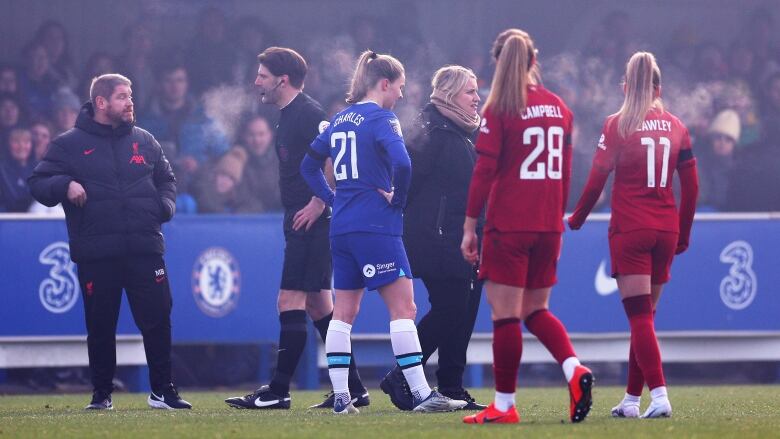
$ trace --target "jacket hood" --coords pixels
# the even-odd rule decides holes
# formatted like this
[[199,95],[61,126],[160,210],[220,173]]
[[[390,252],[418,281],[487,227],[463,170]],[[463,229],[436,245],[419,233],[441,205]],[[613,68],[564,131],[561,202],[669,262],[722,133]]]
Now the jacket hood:
[[76,121],[75,127],[91,134],[103,137],[121,137],[130,133],[134,124],[135,123],[123,123],[116,128],[109,125],[100,124],[94,120],[94,109],[91,102],[86,102],[82,106]]

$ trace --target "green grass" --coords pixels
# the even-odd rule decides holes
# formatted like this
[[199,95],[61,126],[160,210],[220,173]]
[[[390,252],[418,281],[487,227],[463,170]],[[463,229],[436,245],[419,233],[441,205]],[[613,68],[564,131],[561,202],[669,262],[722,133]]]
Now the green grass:
[[[321,400],[322,392],[293,392],[293,410],[282,411],[238,410],[227,407],[221,399],[236,392],[182,393],[196,407],[191,411],[167,412],[146,408],[146,395],[121,393],[114,396],[115,411],[109,412],[86,412],[81,409],[89,400],[87,395],[0,396],[0,438],[30,437],[83,438],[93,437],[120,438],[230,438],[235,437],[376,439],[388,437],[416,438],[487,437],[492,439],[508,437],[518,438],[565,437],[577,438],[710,437],[742,439],[780,437],[780,386],[737,386],[672,387],[670,394],[674,409],[674,418],[657,420],[611,419],[609,410],[622,396],[623,389],[615,387],[596,387],[594,394],[595,404],[585,423],[573,425],[568,422],[568,395],[563,388],[544,388],[522,389],[517,395],[522,421],[519,425],[472,426],[461,424],[462,412],[443,414],[417,414],[396,411],[379,389],[372,391],[372,405],[356,416],[336,417],[326,410],[309,410],[304,407]],[[471,392],[481,401],[489,401],[493,395],[490,389]]]

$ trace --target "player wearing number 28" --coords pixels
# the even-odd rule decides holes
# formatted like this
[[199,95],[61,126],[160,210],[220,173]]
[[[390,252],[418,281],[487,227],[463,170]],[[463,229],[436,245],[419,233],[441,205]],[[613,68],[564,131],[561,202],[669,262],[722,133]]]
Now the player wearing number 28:
[[521,320],[550,352],[562,368],[570,389],[570,418],[573,423],[583,421],[591,406],[592,372],[578,361],[565,327],[547,308],[552,287],[556,282],[556,266],[560,250],[564,211],[570,183],[572,148],[572,114],[562,99],[541,86],[534,43],[527,33],[518,29],[510,29],[499,34],[492,51],[496,64],[491,90],[486,102],[476,148],[478,155],[470,187],[461,249],[466,260],[475,264],[479,256],[475,229],[479,214],[488,203],[479,277],[486,280],[487,297],[492,311],[494,368],[496,395],[494,403],[478,414],[465,417],[464,422],[472,424],[519,422],[519,417],[515,407],[515,391],[522,350]]
[[[642,417],[649,418],[670,416],[671,412],[654,325],[654,312],[664,284],[669,281],[672,258],[687,249],[694,215],[698,186],[696,164],[688,131],[679,119],[664,109],[661,100],[661,74],[653,54],[638,51],[627,63],[624,85],[625,100],[620,110],[607,118],[594,158],[588,182],[572,216],[567,221],[574,231],[581,227],[601,192],[609,174],[614,170],[615,176],[611,202],[612,212],[609,230],[612,275],[616,278],[631,330],[627,392],[623,400],[611,411],[615,417],[638,417],[640,398],[645,381],[651,392],[652,402]],[[675,169],[680,174],[681,200],[679,212],[676,206],[672,188],[672,179]]]
[[[301,165],[301,173],[315,195],[334,208],[330,234],[334,273],[335,301],[333,319],[329,325],[325,344],[334,397],[334,412],[338,414],[358,413],[350,400],[346,369],[352,357],[350,338],[351,329],[358,312],[364,289],[378,290],[390,313],[390,334],[393,351],[412,392],[414,411],[449,411],[465,407],[466,401],[449,399],[430,388],[423,373],[421,348],[414,320],[416,312],[409,265],[401,237],[403,224],[402,210],[405,205],[411,178],[411,165],[398,120],[391,110],[402,95],[405,78],[403,65],[393,57],[365,51],[358,60],[347,101],[351,105],[333,118],[329,126],[315,139]],[[326,183],[321,165],[328,157],[332,158],[336,185],[335,195]]]

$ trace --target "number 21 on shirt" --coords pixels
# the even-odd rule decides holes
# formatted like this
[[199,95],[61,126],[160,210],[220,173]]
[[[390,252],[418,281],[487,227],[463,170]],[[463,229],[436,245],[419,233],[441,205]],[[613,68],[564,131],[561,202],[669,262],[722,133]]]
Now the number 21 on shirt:
[[351,179],[358,179],[359,176],[357,164],[356,143],[356,135],[354,131],[346,132],[335,132],[331,134],[331,148],[335,149],[339,148],[334,163],[334,173],[336,181],[344,180],[349,178],[347,171],[347,165],[342,162],[348,147],[350,152],[349,156],[350,160],[351,174]]

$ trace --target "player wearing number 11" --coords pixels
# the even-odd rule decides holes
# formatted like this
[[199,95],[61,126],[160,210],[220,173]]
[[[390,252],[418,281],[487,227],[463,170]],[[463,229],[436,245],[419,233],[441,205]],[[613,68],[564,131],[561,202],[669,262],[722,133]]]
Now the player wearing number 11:
[[[625,98],[621,110],[607,118],[594,158],[588,182],[572,216],[568,220],[570,227],[575,230],[581,227],[600,194],[609,174],[615,171],[609,234],[612,274],[616,278],[631,330],[627,391],[624,399],[611,411],[614,417],[639,417],[640,396],[646,381],[653,401],[641,417],[650,418],[671,416],[672,409],[668,399],[659,349],[654,330],[654,310],[663,286],[670,278],[670,269],[673,257],[687,249],[695,208],[698,186],[696,164],[688,131],[679,119],[664,109],[661,100],[661,74],[653,54],[639,51],[627,63],[624,87]],[[681,186],[681,201],[678,213],[672,188],[673,171],[678,170]]]
[[479,277],[484,280],[493,320],[493,347],[496,394],[494,403],[478,414],[465,417],[464,422],[471,424],[519,422],[519,417],[515,407],[515,391],[522,350],[521,320],[549,351],[561,366],[570,388],[570,418],[573,423],[584,420],[591,406],[592,372],[578,361],[565,327],[547,308],[552,287],[556,282],[556,265],[560,251],[564,209],[566,205],[571,171],[572,114],[562,99],[544,88],[540,83],[534,43],[527,33],[518,29],[510,29],[499,34],[492,51],[496,64],[491,90],[486,102],[476,147],[478,155],[470,187],[461,249],[466,260],[476,264],[478,257],[476,227],[477,220],[487,201],[486,220]]

